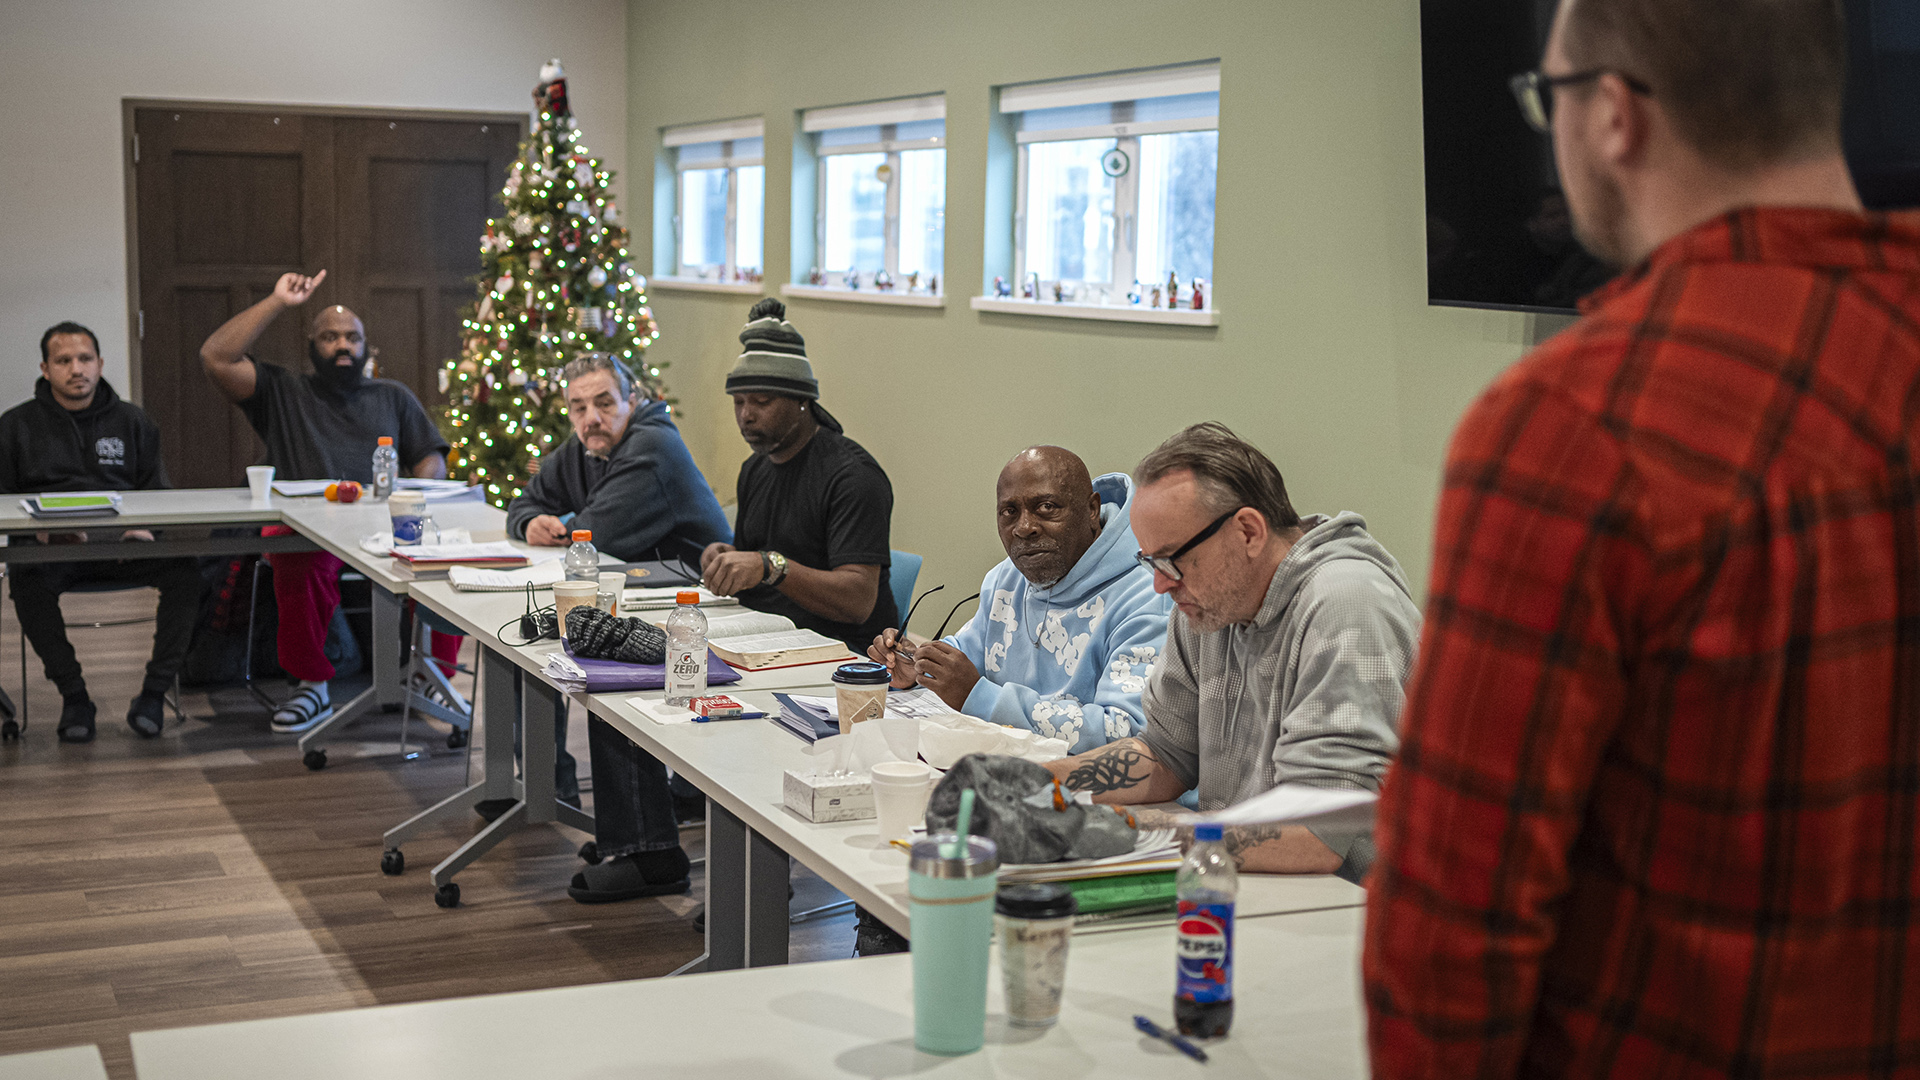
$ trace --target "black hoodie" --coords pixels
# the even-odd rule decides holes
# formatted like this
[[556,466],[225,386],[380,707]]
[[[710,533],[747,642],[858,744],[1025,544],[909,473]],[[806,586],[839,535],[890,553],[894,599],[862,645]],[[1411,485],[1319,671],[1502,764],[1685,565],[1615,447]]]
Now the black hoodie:
[[97,385],[92,403],[80,410],[70,412],[56,401],[46,378],[37,380],[34,398],[0,414],[0,492],[17,493],[60,491],[159,489],[169,487],[161,458],[158,428],[142,409],[121,399],[104,377]]

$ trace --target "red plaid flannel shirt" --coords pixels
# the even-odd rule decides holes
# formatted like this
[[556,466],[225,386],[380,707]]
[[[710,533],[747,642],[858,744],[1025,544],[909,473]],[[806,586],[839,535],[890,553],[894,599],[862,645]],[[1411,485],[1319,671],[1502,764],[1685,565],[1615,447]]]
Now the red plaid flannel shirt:
[[1383,788],[1364,962],[1375,1077],[1920,1076],[1920,215],[1862,216],[1811,210],[1741,210],[1679,236],[1593,299],[1582,321],[1501,376],[1463,418],[1448,456],[1423,642],[1402,721],[1404,746]]

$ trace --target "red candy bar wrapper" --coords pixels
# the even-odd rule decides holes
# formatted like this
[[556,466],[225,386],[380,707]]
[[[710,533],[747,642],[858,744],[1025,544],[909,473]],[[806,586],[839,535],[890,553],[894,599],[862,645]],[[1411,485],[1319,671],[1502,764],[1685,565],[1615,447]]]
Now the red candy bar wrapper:
[[713,695],[691,699],[689,707],[696,714],[713,718],[722,718],[739,715],[747,710],[744,704],[726,695]]

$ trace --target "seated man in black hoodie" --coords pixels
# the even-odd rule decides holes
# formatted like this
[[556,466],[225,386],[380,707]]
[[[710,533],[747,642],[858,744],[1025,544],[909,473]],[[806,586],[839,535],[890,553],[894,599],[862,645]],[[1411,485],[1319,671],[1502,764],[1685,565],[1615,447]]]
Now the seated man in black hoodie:
[[576,358],[564,370],[566,401],[574,435],[542,458],[540,471],[507,509],[509,535],[537,546],[566,546],[572,530],[590,530],[597,549],[625,561],[682,560],[695,568],[706,545],[731,540],[731,532],[715,496],[697,468],[664,402],[646,399],[628,368],[603,353]]
[[[122,400],[102,377],[103,365],[95,334],[77,323],[63,322],[47,330],[40,341],[42,360],[34,398],[0,415],[0,492],[13,493],[101,490],[141,490],[167,488],[157,427],[141,408]],[[128,725],[145,738],[160,735],[164,720],[164,698],[185,658],[197,613],[201,580],[195,563],[187,557],[13,565],[12,597],[23,629],[64,701],[57,732],[61,742],[84,743],[94,739],[96,709],[87,692],[81,665],[66,635],[59,595],[81,584],[153,586],[160,590],[153,649],[140,695],[134,698],[127,714]],[[125,530],[123,539],[151,541],[154,535],[144,530]],[[68,542],[75,536],[41,534],[41,542]]]

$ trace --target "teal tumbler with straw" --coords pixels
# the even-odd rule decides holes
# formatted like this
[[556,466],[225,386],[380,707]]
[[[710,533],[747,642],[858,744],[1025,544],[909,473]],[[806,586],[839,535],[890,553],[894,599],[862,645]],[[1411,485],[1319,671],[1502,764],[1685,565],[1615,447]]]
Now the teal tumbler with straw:
[[912,846],[909,874],[915,1046],[925,1052],[951,1056],[975,1052],[984,1044],[985,1004],[998,864],[996,847],[990,838],[967,835],[975,793],[970,789],[963,791],[956,833],[922,839]]

